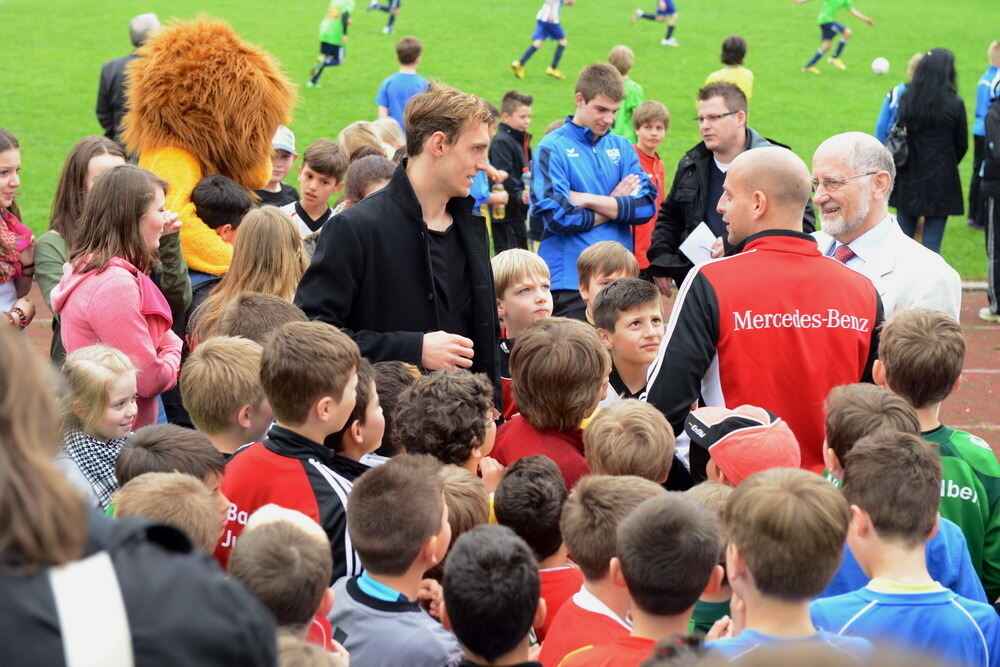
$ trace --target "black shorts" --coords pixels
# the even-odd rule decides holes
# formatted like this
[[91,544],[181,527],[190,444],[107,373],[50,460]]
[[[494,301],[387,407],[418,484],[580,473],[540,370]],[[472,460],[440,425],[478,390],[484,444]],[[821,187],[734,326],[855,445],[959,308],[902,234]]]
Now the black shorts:
[[344,46],[332,44],[331,43],[321,42],[320,50],[322,55],[327,56],[327,65],[339,65],[344,57]]

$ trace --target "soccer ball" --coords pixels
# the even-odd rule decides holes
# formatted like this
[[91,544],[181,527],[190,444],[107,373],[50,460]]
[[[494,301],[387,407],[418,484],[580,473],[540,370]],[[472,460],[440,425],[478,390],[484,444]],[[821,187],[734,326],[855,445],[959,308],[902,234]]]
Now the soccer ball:
[[889,71],[890,67],[889,61],[883,57],[878,57],[873,60],[871,66],[872,71],[876,74],[883,75]]

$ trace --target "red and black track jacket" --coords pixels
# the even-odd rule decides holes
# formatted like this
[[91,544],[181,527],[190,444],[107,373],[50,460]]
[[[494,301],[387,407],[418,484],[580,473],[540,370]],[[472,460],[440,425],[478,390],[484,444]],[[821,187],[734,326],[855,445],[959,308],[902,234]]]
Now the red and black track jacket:
[[[785,419],[800,442],[803,468],[819,471],[823,468],[824,402],[831,387],[870,379],[878,347],[878,331],[883,319],[881,299],[869,279],[832,258],[823,256],[811,236],[797,232],[773,230],[747,237],[741,253],[691,270],[678,294],[668,330],[650,370],[646,400],[662,410],[678,434],[693,403],[734,408],[745,403],[763,407]],[[697,456],[699,448],[692,448],[691,472],[696,482],[704,478],[705,457]]]
[[226,465],[221,484],[222,491],[231,503],[226,526],[214,555],[223,567],[227,568],[230,554],[250,515],[265,504],[272,503],[301,512],[317,521],[324,529],[330,540],[333,558],[333,574],[331,583],[341,577],[360,575],[363,569],[351,542],[347,527],[347,502],[354,480],[369,467],[342,457],[320,444],[284,428],[273,426],[264,441],[245,446],[236,452]]

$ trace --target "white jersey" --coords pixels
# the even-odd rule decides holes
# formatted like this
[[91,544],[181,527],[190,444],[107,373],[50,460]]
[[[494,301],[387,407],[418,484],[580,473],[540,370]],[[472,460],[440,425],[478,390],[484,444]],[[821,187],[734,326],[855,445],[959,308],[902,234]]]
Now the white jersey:
[[541,8],[537,14],[535,19],[549,23],[560,23],[560,12],[563,4],[563,0],[544,0]]
[[280,210],[289,216],[303,239],[313,233],[309,226],[300,217],[296,208],[296,202],[292,202],[282,206],[281,205]]

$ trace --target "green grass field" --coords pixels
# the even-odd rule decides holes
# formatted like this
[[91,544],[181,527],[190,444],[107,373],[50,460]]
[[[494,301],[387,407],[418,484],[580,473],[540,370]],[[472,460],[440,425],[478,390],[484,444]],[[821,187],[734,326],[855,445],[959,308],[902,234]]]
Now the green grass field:
[[[940,46],[951,48],[957,55],[959,87],[972,122],[976,81],[986,66],[985,48],[996,37],[996,0],[961,0],[953,4],[932,0],[855,0],[858,8],[877,21],[873,29],[845,13],[839,18],[856,33],[843,57],[850,69],[840,73],[822,61],[820,77],[798,71],[818,45],[817,16],[820,0],[797,6],[790,0],[678,0],[680,49],[660,46],[663,25],[644,21],[630,26],[629,16],[640,0],[584,0],[562,12],[569,43],[561,67],[570,78],[560,82],[543,75],[554,47],[549,43],[527,64],[528,78],[517,81],[508,66],[526,47],[541,0],[405,0],[396,35],[413,34],[425,43],[422,73],[497,102],[513,86],[535,95],[534,131],[572,111],[572,80],[583,66],[605,58],[612,45],[629,44],[637,56],[632,77],[644,86],[647,98],[664,101],[674,116],[661,152],[670,177],[674,164],[698,140],[693,99],[706,74],[718,68],[719,45],[728,34],[741,33],[750,43],[747,65],[756,73],[755,95],[751,103],[750,124],[757,130],[790,146],[808,162],[815,147],[827,136],[850,129],[872,132],[883,94],[904,76],[905,63],[914,52]],[[93,112],[101,63],[128,53],[127,21],[139,12],[154,11],[162,18],[194,18],[200,11],[229,20],[245,38],[273,52],[293,80],[302,85],[318,51],[317,28],[328,1],[263,2],[258,0],[119,0],[90,4],[66,0],[0,0],[0,22],[7,59],[0,124],[13,132],[22,143],[23,183],[19,201],[27,223],[38,232],[47,229],[50,204],[64,157],[79,136],[101,132]],[[394,37],[380,34],[386,14],[364,11],[365,0],[358,0],[344,66],[326,69],[319,89],[302,88],[293,123],[300,149],[319,136],[333,136],[350,121],[375,118],[373,99],[380,80],[395,70]],[[982,234],[966,227],[963,216],[950,219],[943,254],[966,278],[980,278],[986,273]],[[875,56],[888,57],[893,69],[886,77],[872,74],[868,65]],[[968,188],[972,146],[961,168],[963,185]],[[654,0],[641,0],[647,11],[655,5]]]

